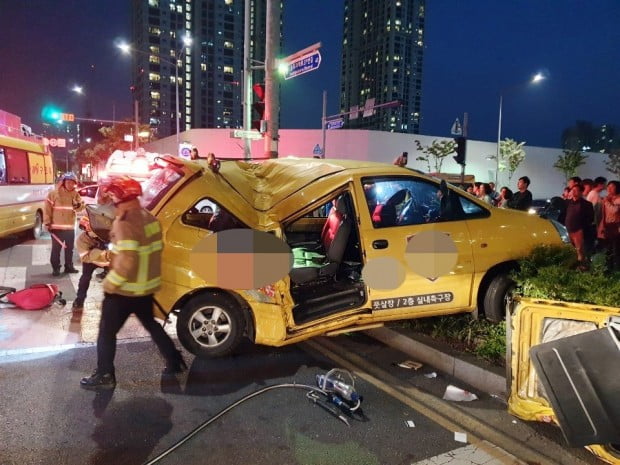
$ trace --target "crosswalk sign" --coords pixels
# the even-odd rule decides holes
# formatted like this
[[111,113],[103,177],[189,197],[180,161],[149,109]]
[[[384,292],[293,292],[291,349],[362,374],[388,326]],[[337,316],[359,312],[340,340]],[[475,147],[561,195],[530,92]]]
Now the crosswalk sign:
[[316,144],[313,150],[313,154],[318,155],[322,154],[322,150],[319,144]]

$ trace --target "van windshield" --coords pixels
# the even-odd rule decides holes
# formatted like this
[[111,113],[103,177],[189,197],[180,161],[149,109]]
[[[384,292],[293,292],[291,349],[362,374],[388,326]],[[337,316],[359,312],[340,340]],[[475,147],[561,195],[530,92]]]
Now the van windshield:
[[143,207],[151,211],[158,203],[172,188],[184,176],[172,167],[168,166],[163,168],[153,171],[151,176],[143,185],[143,194],[141,198],[141,202]]

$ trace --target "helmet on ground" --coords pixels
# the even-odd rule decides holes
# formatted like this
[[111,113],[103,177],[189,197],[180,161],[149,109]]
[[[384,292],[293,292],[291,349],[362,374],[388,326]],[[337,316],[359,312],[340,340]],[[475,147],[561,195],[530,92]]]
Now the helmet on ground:
[[82,216],[79,222],[79,228],[85,231],[92,231],[90,223],[89,217],[85,215],[86,216]]
[[132,200],[142,195],[142,189],[139,182],[127,176],[120,177],[114,177],[100,185],[104,193],[114,194],[121,202]]

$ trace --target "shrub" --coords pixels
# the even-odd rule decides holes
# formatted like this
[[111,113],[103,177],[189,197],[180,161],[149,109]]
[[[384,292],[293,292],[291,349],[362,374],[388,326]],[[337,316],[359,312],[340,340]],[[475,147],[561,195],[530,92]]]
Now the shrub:
[[600,255],[595,255],[589,270],[583,270],[577,267],[576,255],[572,246],[545,246],[537,246],[530,255],[519,260],[519,270],[512,273],[511,277],[516,283],[516,294],[527,297],[606,306],[617,306],[620,302],[620,273],[607,271],[604,264],[604,257]]

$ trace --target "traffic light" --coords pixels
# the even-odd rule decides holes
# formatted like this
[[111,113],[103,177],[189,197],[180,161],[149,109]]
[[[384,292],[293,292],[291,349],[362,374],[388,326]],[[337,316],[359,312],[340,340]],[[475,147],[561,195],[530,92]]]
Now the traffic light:
[[264,84],[257,83],[252,86],[256,97],[255,103],[253,103],[252,107],[257,117],[252,119],[252,129],[261,130],[261,123],[264,119],[265,103],[264,104],[265,92],[265,88]]
[[62,110],[54,105],[47,105],[42,108],[41,114],[42,120],[47,123],[56,124],[62,121]]
[[456,146],[456,153],[457,155],[453,157],[458,164],[465,165],[466,153],[466,138],[461,136],[454,139]]

